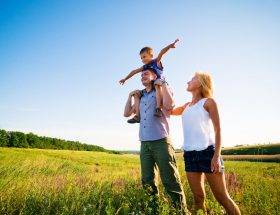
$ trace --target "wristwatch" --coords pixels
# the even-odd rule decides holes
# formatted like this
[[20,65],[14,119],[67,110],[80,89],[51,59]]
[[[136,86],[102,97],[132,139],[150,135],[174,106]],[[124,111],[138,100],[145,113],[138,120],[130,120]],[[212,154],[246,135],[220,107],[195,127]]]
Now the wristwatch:
[[165,80],[157,79],[160,80],[160,84],[156,84],[160,86],[161,86],[166,83],[167,84],[168,84]]

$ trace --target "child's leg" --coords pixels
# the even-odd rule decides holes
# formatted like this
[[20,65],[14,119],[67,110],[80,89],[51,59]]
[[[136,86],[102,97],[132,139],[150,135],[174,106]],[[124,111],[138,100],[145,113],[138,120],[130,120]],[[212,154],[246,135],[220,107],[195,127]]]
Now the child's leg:
[[140,116],[140,96],[138,94],[134,94],[134,102],[136,114],[136,116]]
[[161,106],[162,108],[162,90],[161,86],[157,85],[155,85],[156,93],[156,108],[154,116],[159,117],[163,116],[162,115]]
[[155,85],[156,93],[156,99],[157,105],[156,103],[156,108],[161,108],[162,106],[162,90],[161,86],[157,85]]

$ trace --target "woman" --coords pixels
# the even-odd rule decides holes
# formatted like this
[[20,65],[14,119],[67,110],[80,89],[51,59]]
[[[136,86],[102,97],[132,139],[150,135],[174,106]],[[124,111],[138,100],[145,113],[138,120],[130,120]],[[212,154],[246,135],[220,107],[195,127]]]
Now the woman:
[[175,108],[172,112],[172,115],[182,115],[182,121],[184,136],[184,152],[185,168],[189,184],[194,196],[195,206],[195,211],[201,209],[206,213],[205,202],[204,175],[205,175],[213,193],[218,202],[224,207],[228,214],[240,214],[240,211],[238,207],[230,197],[226,188],[223,162],[221,155],[221,142],[220,123],[218,110],[216,102],[212,97],[213,93],[213,82],[211,77],[209,74],[202,72],[196,72],[192,80],[188,82],[187,91],[192,93],[192,101],[187,103],[180,107]]

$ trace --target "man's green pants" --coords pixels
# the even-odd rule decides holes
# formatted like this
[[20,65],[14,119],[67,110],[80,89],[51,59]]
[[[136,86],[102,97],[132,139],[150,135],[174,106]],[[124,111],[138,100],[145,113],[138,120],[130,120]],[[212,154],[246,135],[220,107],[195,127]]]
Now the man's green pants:
[[173,202],[174,206],[186,209],[186,202],[184,193],[176,163],[175,158],[175,154],[171,139],[167,137],[162,139],[154,141],[141,141],[141,147],[140,158],[141,162],[142,184],[144,188],[148,187],[152,188],[152,194],[157,194],[158,192],[157,186],[155,180],[156,172],[158,168],[160,174],[161,180],[166,190],[170,196]]

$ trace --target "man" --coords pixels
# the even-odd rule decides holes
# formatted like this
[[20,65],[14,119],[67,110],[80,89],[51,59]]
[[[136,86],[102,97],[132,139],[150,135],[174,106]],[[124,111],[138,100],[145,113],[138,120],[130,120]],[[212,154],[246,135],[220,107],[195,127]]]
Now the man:
[[[175,154],[169,134],[169,125],[170,115],[174,105],[174,100],[166,82],[162,82],[161,80],[158,80],[154,83],[162,86],[162,107],[163,117],[155,117],[154,112],[156,108],[156,92],[153,86],[152,80],[156,79],[156,75],[152,69],[145,69],[141,75],[141,81],[145,88],[145,89],[141,91],[140,104],[140,123],[139,138],[141,142],[141,147],[140,158],[141,162],[142,184],[145,189],[150,190],[152,195],[157,196],[158,190],[155,181],[155,173],[156,169],[159,169],[161,180],[165,188],[172,200],[174,206],[187,211],[185,197],[175,159]],[[124,116],[128,117],[135,113],[135,106],[138,102],[132,105],[132,97],[136,94],[140,95],[140,91],[134,91],[129,94],[129,96],[125,106]]]

